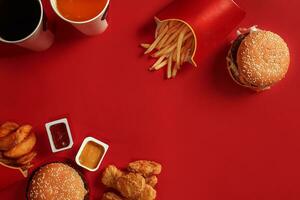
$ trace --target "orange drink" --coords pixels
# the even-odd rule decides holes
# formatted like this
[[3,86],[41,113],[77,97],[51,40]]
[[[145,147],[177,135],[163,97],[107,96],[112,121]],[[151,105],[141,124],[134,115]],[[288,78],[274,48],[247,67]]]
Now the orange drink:
[[73,25],[77,29],[81,32],[86,35],[92,36],[97,35],[103,33],[107,29],[108,25],[107,16],[110,4],[110,0],[50,0],[51,5],[56,14],[62,19],[67,22]]
[[101,12],[105,7],[107,3],[108,0],[56,0],[56,4],[57,8],[62,16],[69,20],[74,21],[80,22],[82,21],[86,21],[94,18],[101,13]]

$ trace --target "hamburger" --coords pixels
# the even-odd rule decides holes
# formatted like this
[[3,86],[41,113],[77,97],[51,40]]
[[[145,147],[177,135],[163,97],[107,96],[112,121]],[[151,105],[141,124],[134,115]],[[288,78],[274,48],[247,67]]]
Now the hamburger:
[[284,78],[288,70],[290,62],[290,56],[289,49],[285,41],[278,35],[272,32],[258,29],[255,26],[248,29],[240,29],[238,32],[238,37],[232,44],[227,57],[227,64],[229,73],[234,81],[240,85],[257,91],[261,91],[269,89],[276,83]]
[[81,175],[75,169],[70,166],[63,163],[51,163],[44,166],[40,168],[35,172],[30,180],[27,190],[27,199],[30,200],[54,200],[52,199],[59,200],[83,200],[88,199],[88,192],[87,185],[85,181]]

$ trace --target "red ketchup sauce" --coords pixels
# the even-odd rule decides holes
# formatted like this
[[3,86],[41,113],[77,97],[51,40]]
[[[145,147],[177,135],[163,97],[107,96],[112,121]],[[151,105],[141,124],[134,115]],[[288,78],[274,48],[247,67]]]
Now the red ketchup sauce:
[[70,140],[69,138],[67,129],[65,124],[63,123],[59,123],[61,124],[56,124],[51,126],[50,129],[54,144],[56,149],[61,149],[66,147],[70,144]]

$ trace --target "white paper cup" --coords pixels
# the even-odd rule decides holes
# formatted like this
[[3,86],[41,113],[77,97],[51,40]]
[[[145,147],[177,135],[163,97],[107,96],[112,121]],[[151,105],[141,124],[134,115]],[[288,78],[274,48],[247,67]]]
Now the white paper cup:
[[95,17],[91,19],[84,21],[76,21],[70,20],[64,17],[60,12],[57,7],[57,0],[50,0],[52,8],[59,17],[65,21],[71,24],[77,29],[81,32],[87,35],[97,35],[102,33],[107,29],[108,25],[107,19],[106,19],[110,3],[110,0],[107,0],[106,4],[102,11]]
[[24,38],[19,40],[13,41],[6,40],[0,37],[0,41],[6,43],[13,44],[35,51],[42,51],[47,49],[52,45],[54,41],[54,37],[53,33],[49,30],[48,29],[47,25],[46,16],[44,12],[43,7],[41,0],[36,0],[39,2],[40,6],[41,12],[40,11],[39,21],[36,27],[32,33]]

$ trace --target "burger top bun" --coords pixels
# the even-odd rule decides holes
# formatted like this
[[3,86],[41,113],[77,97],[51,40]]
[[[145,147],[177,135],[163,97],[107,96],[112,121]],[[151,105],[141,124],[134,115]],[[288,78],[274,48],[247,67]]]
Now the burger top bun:
[[286,73],[287,73],[290,61],[290,56],[288,47],[284,40],[278,35],[269,31],[261,30],[249,33],[242,42],[238,50],[237,57],[237,63],[239,70],[242,75],[250,84],[262,89],[268,88],[285,77]]
[[52,199],[59,200],[84,200],[85,196],[87,193],[84,183],[81,177],[76,170],[69,166],[65,164],[61,163],[52,163],[42,167],[36,172],[32,178],[28,188],[28,192],[27,197],[30,200],[48,200]]

